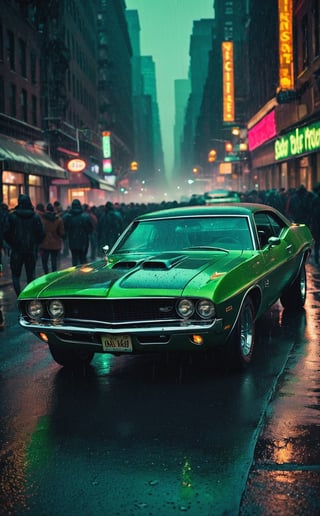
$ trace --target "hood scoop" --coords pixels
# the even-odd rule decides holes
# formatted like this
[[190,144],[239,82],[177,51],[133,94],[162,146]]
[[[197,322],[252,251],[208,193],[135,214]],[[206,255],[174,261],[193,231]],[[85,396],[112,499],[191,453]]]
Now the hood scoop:
[[186,257],[180,254],[174,253],[161,253],[161,255],[151,257],[147,259],[139,260],[125,260],[116,262],[112,267],[113,270],[117,270],[128,271],[134,269],[138,267],[145,270],[168,270],[185,260],[186,260]]
[[135,268],[141,262],[134,260],[127,260],[125,261],[120,261],[114,264],[112,268],[112,269],[129,270]]
[[163,253],[158,257],[153,257],[148,260],[144,261],[142,265],[142,269],[163,270],[168,270],[180,263],[186,259],[186,257],[180,254],[167,253]]

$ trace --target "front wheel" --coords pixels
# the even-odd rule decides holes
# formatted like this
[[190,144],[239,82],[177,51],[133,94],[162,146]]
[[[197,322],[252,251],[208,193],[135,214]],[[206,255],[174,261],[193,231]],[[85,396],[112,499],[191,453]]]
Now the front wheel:
[[305,264],[303,264],[300,269],[299,273],[293,284],[284,292],[280,298],[280,300],[284,308],[292,310],[297,310],[302,309],[304,305],[306,300],[307,284],[307,279],[306,275]]
[[79,349],[66,349],[60,346],[53,344],[49,344],[49,348],[52,356],[55,361],[60,365],[70,368],[78,369],[81,367],[89,365],[93,358],[95,352]]
[[244,369],[251,363],[255,340],[255,311],[253,303],[250,297],[247,297],[244,301],[240,311],[238,319],[227,344],[228,359],[232,369]]

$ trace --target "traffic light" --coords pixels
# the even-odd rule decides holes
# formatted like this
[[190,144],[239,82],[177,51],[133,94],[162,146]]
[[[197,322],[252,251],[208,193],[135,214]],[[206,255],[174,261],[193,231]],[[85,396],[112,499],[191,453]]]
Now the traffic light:
[[229,142],[225,142],[225,149],[226,153],[231,153],[233,151],[233,147],[232,143],[228,141]]
[[208,156],[208,161],[209,163],[213,163],[216,159],[217,155],[217,151],[214,149],[213,149],[209,151]]
[[139,167],[138,162],[134,161],[133,160],[130,164],[130,170],[133,171],[138,171]]

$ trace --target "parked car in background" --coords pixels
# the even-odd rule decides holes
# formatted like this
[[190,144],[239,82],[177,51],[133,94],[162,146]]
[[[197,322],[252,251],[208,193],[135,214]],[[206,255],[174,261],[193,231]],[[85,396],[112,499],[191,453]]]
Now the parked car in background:
[[213,190],[206,192],[205,191],[204,198],[205,204],[210,205],[218,203],[230,203],[239,202],[241,201],[240,196],[238,192],[229,190],[221,189],[215,189],[217,190]]
[[90,362],[95,353],[130,354],[165,352],[206,352],[218,347],[223,351],[233,368],[246,367],[251,361],[255,343],[255,322],[279,298],[285,308],[295,310],[303,308],[307,290],[305,265],[311,251],[312,237],[307,226],[292,223],[276,210],[263,204],[230,203],[226,205],[181,207],[145,214],[133,221],[122,234],[105,259],[42,276],[28,285],[19,296],[20,324],[48,345],[54,360],[63,366],[76,367]]

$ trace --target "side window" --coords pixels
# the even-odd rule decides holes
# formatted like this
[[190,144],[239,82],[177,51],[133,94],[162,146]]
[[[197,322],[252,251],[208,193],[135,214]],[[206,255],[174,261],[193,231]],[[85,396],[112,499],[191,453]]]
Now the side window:
[[260,213],[255,214],[255,221],[257,229],[260,246],[262,249],[268,242],[268,240],[270,236],[274,236],[275,234],[272,227],[271,222],[267,214],[262,212]]
[[279,236],[283,228],[286,227],[286,224],[279,218],[275,215],[273,214],[271,214],[267,217],[269,217],[272,228],[275,236]]
[[286,225],[277,215],[270,213],[261,212],[256,214],[255,215],[255,221],[257,229],[260,244],[261,248],[266,245],[270,236],[279,236],[282,230]]

